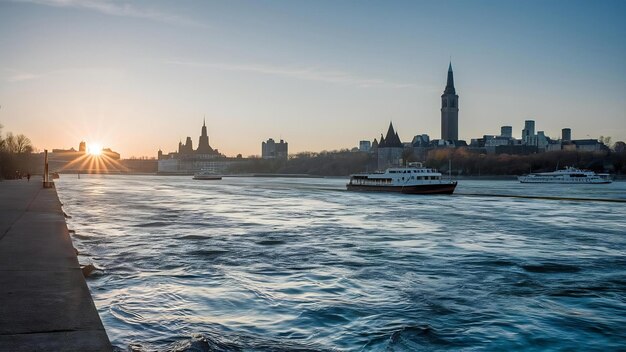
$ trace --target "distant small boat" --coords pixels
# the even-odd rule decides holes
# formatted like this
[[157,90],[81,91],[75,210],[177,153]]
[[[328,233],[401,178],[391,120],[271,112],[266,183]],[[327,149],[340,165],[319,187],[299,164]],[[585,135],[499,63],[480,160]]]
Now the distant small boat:
[[221,180],[222,178],[222,176],[211,173],[207,171],[202,171],[200,172],[195,174],[193,177],[194,180]]
[[587,170],[583,170],[571,167],[567,167],[564,169],[552,172],[534,173],[518,177],[518,180],[522,183],[550,183],[573,184],[602,184],[611,183],[612,180],[609,174],[596,174],[595,172]]

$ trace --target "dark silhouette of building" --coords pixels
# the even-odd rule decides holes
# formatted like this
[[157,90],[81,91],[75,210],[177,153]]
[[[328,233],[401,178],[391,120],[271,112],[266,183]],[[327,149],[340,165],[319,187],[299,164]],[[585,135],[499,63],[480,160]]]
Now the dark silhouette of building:
[[377,150],[379,143],[376,138],[375,138],[371,144],[370,151],[371,152],[377,151]]
[[525,120],[524,128],[522,131],[522,140],[524,144],[529,145],[537,145],[537,136],[535,133],[535,121],[533,120]]
[[212,154],[215,152],[214,151],[209,144],[209,138],[207,132],[206,124],[204,119],[201,132],[201,136],[199,138],[199,142],[198,147],[196,151],[196,153],[201,154]]
[[383,169],[392,166],[400,166],[402,162],[402,155],[404,150],[404,146],[399,137],[397,132],[395,131],[391,122],[390,123],[386,136],[382,136],[376,147],[378,159],[378,169]]
[[359,151],[364,152],[369,152],[370,148],[371,150],[372,143],[369,141],[367,140],[363,140],[359,142]]
[[222,172],[231,164],[230,160],[220,153],[218,149],[214,149],[210,146],[207,131],[206,123],[204,121],[201,131],[198,148],[194,151],[191,137],[187,137],[185,143],[179,142],[178,151],[165,154],[160,150],[158,152],[158,173],[169,174],[188,174],[197,172],[203,170],[203,171]]
[[569,128],[563,128],[562,131],[562,136],[561,140],[564,142],[568,142],[572,140],[571,137],[571,129]]
[[282,159],[286,160],[288,157],[288,143],[281,139],[279,143],[277,143],[271,138],[266,141],[267,142],[262,142],[262,159]]
[[513,138],[512,133],[512,126],[501,126],[501,129],[500,136],[503,137],[511,139]]
[[453,72],[450,62],[447,78],[447,83],[443,95],[441,96],[442,100],[441,117],[441,140],[458,141],[458,101],[459,97],[456,93],[454,85]]
[[609,148],[601,142],[596,139],[584,139],[580,140],[572,140],[571,142],[575,145],[575,149],[578,151],[596,152],[603,151],[609,151]]
[[182,144],[182,142],[179,142],[179,146],[178,151],[179,154],[193,154],[193,150],[192,141],[191,137],[187,137],[186,140],[185,144]]
[[[185,143],[179,142],[178,151],[179,157],[192,157],[190,156],[198,157],[202,159],[209,159],[222,156],[217,150],[212,148],[209,143],[209,138],[207,132],[207,128],[204,120],[199,139],[198,149],[194,150],[193,147],[192,137],[187,137]],[[161,159],[163,156],[161,153]]]

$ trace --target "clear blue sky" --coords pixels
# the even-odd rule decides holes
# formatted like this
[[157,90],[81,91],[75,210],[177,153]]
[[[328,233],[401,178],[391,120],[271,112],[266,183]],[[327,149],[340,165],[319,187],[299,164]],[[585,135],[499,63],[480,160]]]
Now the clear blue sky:
[[157,148],[173,152],[179,140],[191,135],[196,145],[205,114],[212,146],[227,154],[260,154],[261,141],[270,137],[287,139],[291,152],[328,150],[356,146],[359,140],[377,137],[392,119],[403,141],[409,141],[413,135],[427,133],[433,138],[440,138],[440,96],[444,90],[448,60],[452,56],[457,92],[460,96],[459,135],[466,140],[488,134],[498,134],[500,125],[512,125],[518,138],[525,119],[536,119],[537,129],[557,138],[562,127],[571,127],[574,139],[612,135],[614,140],[626,140],[626,1],[217,1],[102,1],[54,0],[0,1],[0,121],[7,131],[27,134],[40,149],[76,146],[81,139],[109,146],[126,156],[155,156]]

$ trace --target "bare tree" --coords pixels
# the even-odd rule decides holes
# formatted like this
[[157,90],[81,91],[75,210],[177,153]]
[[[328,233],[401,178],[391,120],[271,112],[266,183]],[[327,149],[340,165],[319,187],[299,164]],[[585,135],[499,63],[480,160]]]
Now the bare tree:
[[608,147],[610,148],[612,147],[611,143],[612,141],[612,137],[610,136],[605,136],[607,137],[601,136],[599,138],[599,142],[603,143],[604,144]]
[[12,132],[8,132],[3,140],[2,151],[9,153],[14,153],[16,148],[16,139]]
[[33,151],[33,147],[30,139],[29,138],[22,134],[18,134],[16,137],[16,153],[30,153]]
[[0,145],[0,151],[15,154],[31,153],[33,151],[33,147],[31,142],[29,138],[22,134],[15,135],[12,133],[10,131]]

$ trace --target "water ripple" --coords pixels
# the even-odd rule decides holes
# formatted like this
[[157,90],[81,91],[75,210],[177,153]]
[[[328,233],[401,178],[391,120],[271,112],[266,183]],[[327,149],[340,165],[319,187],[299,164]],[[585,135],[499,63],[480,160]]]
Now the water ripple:
[[[87,281],[110,338],[123,351],[391,351],[440,350],[620,350],[626,343],[626,207],[616,204],[455,195],[447,197],[352,193],[343,191],[345,179],[267,179],[225,178],[219,182],[197,182],[185,177],[123,176],[87,176],[77,179],[62,177],[56,185],[69,218],[68,223],[81,263],[94,263],[100,270]],[[626,183],[562,188],[524,185],[508,181],[462,181],[458,193],[527,194],[589,198],[626,197]]]

